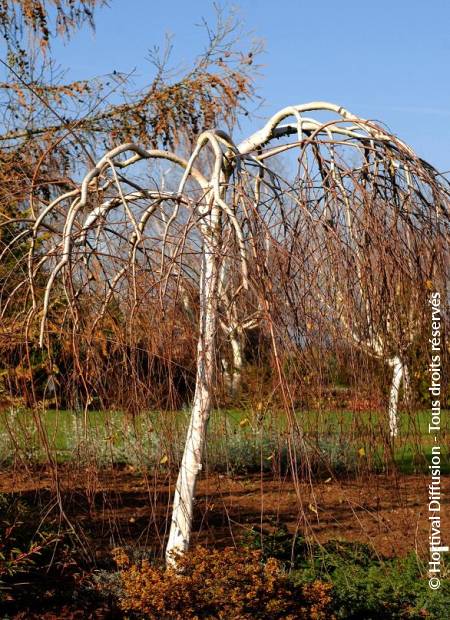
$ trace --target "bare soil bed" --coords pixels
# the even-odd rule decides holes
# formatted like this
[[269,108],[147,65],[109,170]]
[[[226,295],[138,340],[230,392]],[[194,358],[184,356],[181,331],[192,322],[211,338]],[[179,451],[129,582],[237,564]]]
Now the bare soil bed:
[[[410,551],[426,552],[428,539],[427,475],[370,475],[363,478],[341,478],[310,482],[276,478],[268,475],[238,476],[211,475],[200,480],[197,490],[194,542],[223,546],[233,544],[244,537],[251,528],[269,532],[278,523],[283,523],[292,531],[322,542],[333,539],[368,542],[381,555],[389,557],[403,555]],[[128,468],[95,471],[88,469],[78,470],[58,468],[60,493],[66,517],[76,530],[84,533],[94,556],[101,559],[113,546],[124,545],[160,550],[166,536],[174,479],[169,474],[164,478],[153,478]],[[5,471],[0,474],[0,493],[20,496],[29,503],[58,518],[59,508],[55,500],[55,481],[48,468],[33,472]],[[444,539],[450,539],[450,476],[441,478],[442,500],[442,533]]]

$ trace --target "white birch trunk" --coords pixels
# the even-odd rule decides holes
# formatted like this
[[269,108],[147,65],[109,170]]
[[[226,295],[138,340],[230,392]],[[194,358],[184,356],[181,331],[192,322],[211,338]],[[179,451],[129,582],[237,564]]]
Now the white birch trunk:
[[232,351],[233,368],[232,372],[231,385],[231,395],[234,396],[239,392],[241,386],[242,374],[243,361],[242,346],[242,339],[238,333],[235,330],[231,335],[230,340]]
[[404,399],[407,404],[410,405],[412,400],[411,387],[411,381],[408,367],[404,362],[403,367],[403,387]]
[[200,325],[197,352],[197,370],[195,391],[189,427],[175,491],[170,531],[166,551],[166,562],[172,566],[176,563],[173,557],[174,552],[182,553],[186,551],[189,545],[193,518],[195,487],[198,474],[202,467],[201,463],[212,399],[212,385],[214,369],[214,348],[217,319],[218,250],[215,234],[219,220],[219,212],[214,208],[211,218],[212,228],[205,228],[205,232],[200,285]]
[[224,383],[226,389],[229,394],[231,394],[232,379],[231,377],[228,360],[226,358],[222,358],[221,361],[222,371]]
[[231,335],[229,336],[232,352],[232,363],[231,370],[227,358],[222,358],[221,362],[225,387],[232,398],[238,394],[241,387],[243,362],[243,340],[238,331],[238,329],[231,331]]
[[388,413],[389,417],[389,428],[391,437],[396,437],[398,434],[398,406],[400,386],[404,373],[404,367],[400,358],[396,356],[389,361],[389,365],[393,368],[393,372],[390,393]]

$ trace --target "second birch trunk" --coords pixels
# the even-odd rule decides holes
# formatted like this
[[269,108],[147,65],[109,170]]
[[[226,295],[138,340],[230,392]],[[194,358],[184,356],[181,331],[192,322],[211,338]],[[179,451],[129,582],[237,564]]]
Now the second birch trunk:
[[396,356],[389,361],[389,364],[393,370],[390,393],[388,413],[389,417],[389,428],[391,437],[396,437],[398,434],[398,406],[400,387],[404,373],[404,368],[403,363],[399,357]]

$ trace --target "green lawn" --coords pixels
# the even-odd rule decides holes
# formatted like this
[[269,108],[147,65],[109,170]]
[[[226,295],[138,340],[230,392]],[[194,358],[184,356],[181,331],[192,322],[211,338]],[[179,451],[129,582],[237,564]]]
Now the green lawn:
[[[36,414],[28,410],[11,410],[0,413],[0,461],[10,462],[17,456],[30,462],[40,462],[46,459],[43,434],[51,451],[59,462],[96,459],[100,464],[127,463],[139,466],[166,467],[178,461],[181,454],[190,411],[166,412],[144,412],[133,419],[119,411],[89,411],[85,414],[78,412],[50,410]],[[351,470],[365,465],[375,469],[383,469],[392,450],[387,433],[386,413],[378,411],[364,412],[338,411],[299,411],[296,415],[298,426],[304,432],[311,458],[325,461],[335,470]],[[212,413],[209,428],[207,458],[209,465],[217,469],[239,471],[268,469],[287,460],[287,440],[299,441],[298,434],[290,432],[286,415],[237,410],[216,410]],[[428,433],[429,411],[419,411],[413,414],[401,413],[399,436],[394,445],[395,460],[400,470],[406,473],[426,470],[431,454],[432,439]],[[450,473],[448,416],[442,411],[442,420],[447,425],[441,430],[442,473]]]

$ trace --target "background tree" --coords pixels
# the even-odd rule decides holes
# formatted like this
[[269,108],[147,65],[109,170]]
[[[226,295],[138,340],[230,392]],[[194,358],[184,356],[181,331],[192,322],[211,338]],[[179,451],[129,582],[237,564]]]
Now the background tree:
[[[386,157],[383,141],[362,145],[355,159],[351,172],[345,164],[322,146],[316,148],[313,166],[322,183],[333,196],[333,201],[323,196],[322,211],[323,224],[319,229],[320,243],[329,258],[324,261],[323,252],[312,252],[312,270],[317,274],[315,283],[318,316],[325,316],[336,327],[335,338],[345,337],[351,345],[389,366],[392,370],[388,409],[390,434],[394,437],[398,434],[398,403],[400,387],[403,380],[405,395],[409,389],[409,367],[412,354],[426,330],[428,317],[426,300],[431,286],[446,290],[446,250],[443,233],[448,225],[448,212],[440,207],[439,193],[436,189],[437,171],[428,166],[423,169],[428,174],[416,175],[417,161],[413,153],[398,141],[393,143],[393,153]],[[439,185],[447,190],[447,183],[442,179]],[[426,347],[421,341],[422,353],[426,357]]]

